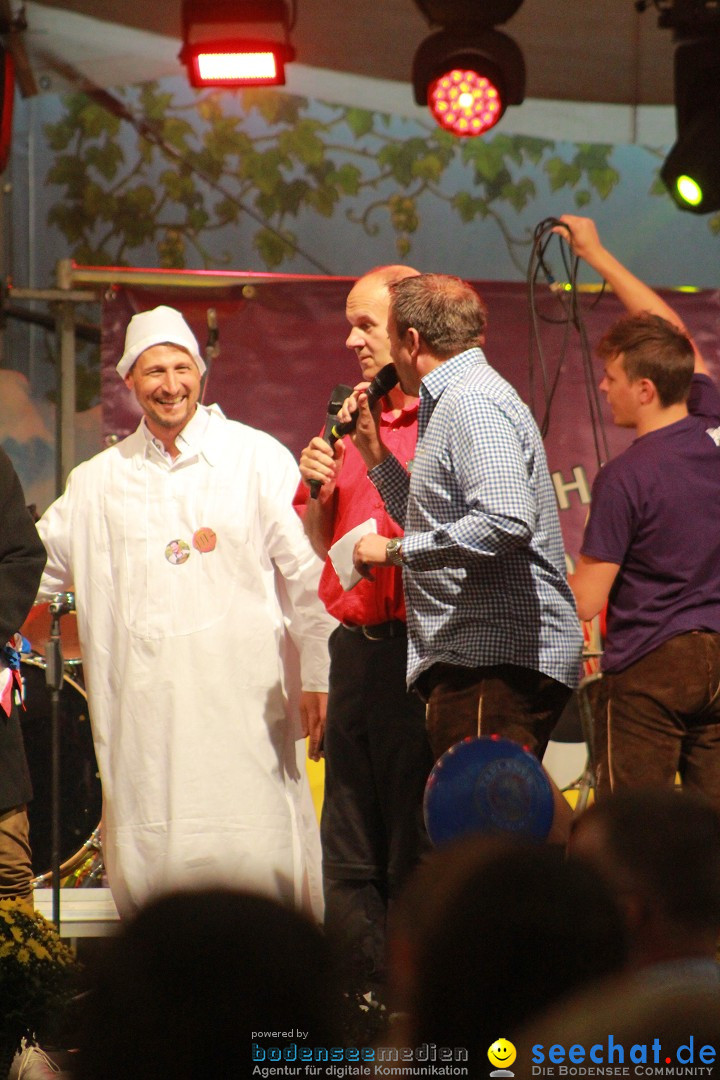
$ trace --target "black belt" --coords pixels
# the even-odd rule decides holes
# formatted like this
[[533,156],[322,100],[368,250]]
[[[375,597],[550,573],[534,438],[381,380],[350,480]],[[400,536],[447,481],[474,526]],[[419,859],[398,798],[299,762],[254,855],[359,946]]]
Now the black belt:
[[369,640],[374,641],[395,638],[404,638],[408,635],[405,622],[401,620],[391,620],[386,622],[372,625],[359,625],[342,623],[343,628],[354,633],[359,633]]

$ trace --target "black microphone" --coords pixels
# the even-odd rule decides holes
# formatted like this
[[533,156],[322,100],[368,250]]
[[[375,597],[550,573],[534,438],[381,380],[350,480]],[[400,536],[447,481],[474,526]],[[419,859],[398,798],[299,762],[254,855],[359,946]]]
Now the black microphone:
[[208,369],[213,360],[217,359],[220,352],[219,341],[219,332],[216,309],[212,308],[208,308],[206,314],[208,334],[205,351],[205,359]]
[[217,321],[217,316],[216,309],[212,308],[208,308],[206,314],[206,318],[208,329],[208,333],[207,348],[213,348],[217,343],[219,337],[219,333]]
[[[388,364],[381,369],[366,389],[367,401],[370,408],[374,406],[376,402],[396,386],[399,380],[398,372],[393,364]],[[355,428],[357,423],[358,414],[356,411],[348,422],[335,424],[332,429],[332,435],[337,439],[352,432]]]
[[[331,445],[337,440],[337,436],[333,437],[333,428],[335,424],[337,415],[345,399],[352,394],[352,387],[344,384],[338,384],[332,391],[327,407],[327,412],[323,434],[323,439]],[[321,486],[321,480],[311,480],[309,484],[311,498],[317,499]]]

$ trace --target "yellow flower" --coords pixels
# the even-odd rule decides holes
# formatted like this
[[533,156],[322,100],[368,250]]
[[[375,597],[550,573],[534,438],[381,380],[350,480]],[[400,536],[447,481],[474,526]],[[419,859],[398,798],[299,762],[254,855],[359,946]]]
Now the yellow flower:
[[23,965],[27,965],[30,961],[30,954],[29,950],[25,947],[21,947],[18,951],[17,956],[19,962]]
[[50,960],[50,955],[47,949],[36,941],[31,938],[27,943],[28,948],[32,951],[36,958],[43,960]]

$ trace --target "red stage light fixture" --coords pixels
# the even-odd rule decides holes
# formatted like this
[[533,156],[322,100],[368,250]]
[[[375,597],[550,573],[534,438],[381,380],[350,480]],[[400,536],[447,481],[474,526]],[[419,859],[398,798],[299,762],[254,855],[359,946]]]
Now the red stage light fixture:
[[0,45],[0,175],[4,172],[7,165],[11,149],[13,108],[15,83],[15,74],[13,56]]
[[187,67],[191,86],[237,87],[285,85],[285,63],[294,59],[294,51],[288,40],[289,24],[285,0],[183,0],[183,47],[179,57]]
[[415,55],[412,74],[415,100],[419,105],[427,105],[438,124],[459,136],[478,136],[489,130],[500,120],[508,106],[519,104],[524,100],[525,84],[525,65],[521,50],[511,38],[499,31],[484,25],[454,25],[436,32],[422,42]]
[[494,82],[485,75],[480,75],[474,70],[456,68],[435,79],[428,88],[428,105],[438,124],[457,135],[464,136],[480,135],[495,125],[502,115],[502,101],[501,94]]
[[285,85],[284,62],[292,59],[292,50],[275,43],[262,44],[256,41],[222,41],[188,48],[184,51],[183,60],[187,66],[191,85],[195,87],[214,86],[239,87],[264,85],[268,86]]

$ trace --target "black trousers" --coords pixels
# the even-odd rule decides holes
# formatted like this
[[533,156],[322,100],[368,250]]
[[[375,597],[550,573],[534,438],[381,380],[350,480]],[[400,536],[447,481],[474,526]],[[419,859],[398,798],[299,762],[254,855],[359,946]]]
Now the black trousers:
[[388,905],[429,844],[422,819],[422,801],[426,780],[434,761],[425,730],[425,707],[417,696],[406,691],[406,638],[368,640],[362,633],[339,626],[330,637],[331,664],[325,747],[325,788],[321,827],[327,935],[339,945],[360,990],[381,989],[385,973],[385,936]]

